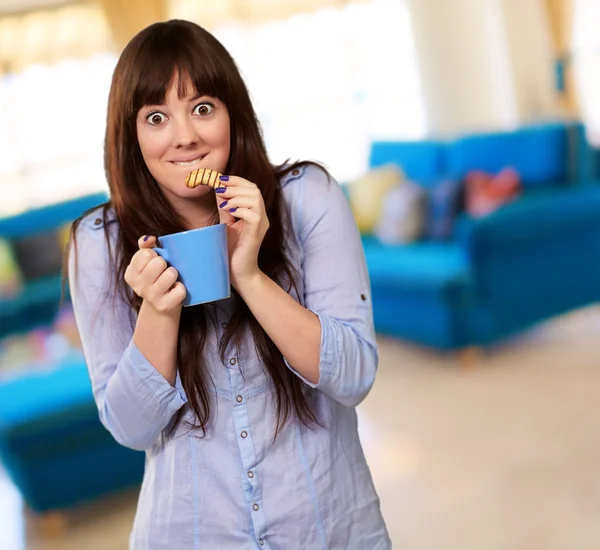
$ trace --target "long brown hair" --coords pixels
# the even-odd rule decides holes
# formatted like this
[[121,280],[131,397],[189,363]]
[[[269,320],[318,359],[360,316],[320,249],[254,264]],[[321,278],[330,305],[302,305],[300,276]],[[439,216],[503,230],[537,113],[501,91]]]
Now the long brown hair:
[[[135,36],[122,52],[114,72],[109,96],[104,159],[105,170],[110,190],[110,201],[103,206],[104,220],[112,207],[120,224],[114,252],[109,247],[109,260],[115,263],[114,291],[119,293],[135,311],[139,312],[141,300],[124,282],[124,273],[138,247],[138,239],[142,234],[164,235],[185,230],[184,220],[173,208],[146,167],[138,144],[135,121],[139,110],[145,106],[163,103],[175,73],[178,77],[180,98],[185,93],[181,84],[188,75],[197,93],[218,98],[226,105],[230,118],[231,147],[226,173],[246,178],[260,187],[270,225],[261,247],[258,259],[260,269],[289,292],[294,285],[295,272],[285,254],[285,214],[279,180],[291,170],[306,162],[273,166],[269,162],[258,122],[246,87],[232,57],[216,38],[197,25],[186,21],[172,20],[151,25]],[[249,327],[258,353],[272,380],[277,414],[276,435],[286,422],[294,416],[307,426],[321,425],[310,406],[310,395],[302,381],[286,367],[281,353],[256,320],[243,300],[232,288],[235,309],[219,344],[221,359],[225,360],[225,351],[230,341],[238,342],[242,329]],[[210,418],[209,375],[201,361],[210,319],[206,306],[196,306],[182,310],[178,340],[178,366],[182,384],[197,422],[191,425],[204,435]],[[105,222],[105,236],[110,247],[109,231]],[[180,409],[173,427],[178,424],[183,413]],[[80,219],[72,227],[72,239],[75,234]],[[217,213],[213,223],[218,223]]]

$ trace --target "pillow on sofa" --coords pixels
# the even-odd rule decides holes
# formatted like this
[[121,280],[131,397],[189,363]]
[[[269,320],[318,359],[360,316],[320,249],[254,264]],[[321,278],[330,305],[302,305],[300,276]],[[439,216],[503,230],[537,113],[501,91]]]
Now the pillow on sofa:
[[387,243],[404,244],[416,241],[422,237],[426,220],[427,210],[426,191],[418,185],[407,180],[389,190],[384,197],[380,218],[375,227],[375,235],[382,241]]
[[350,204],[358,227],[362,234],[373,234],[380,217],[385,196],[389,190],[404,180],[404,175],[397,165],[390,164],[370,170],[364,175],[346,185]]
[[12,248],[16,257],[19,266],[25,280],[27,281],[50,275],[54,275],[60,273],[62,268],[63,250],[56,230],[38,233],[17,239],[12,241]]
[[426,237],[433,240],[446,240],[452,237],[454,222],[459,213],[463,210],[464,194],[464,183],[458,179],[447,179],[441,181],[436,185],[427,189],[428,209],[425,232]]
[[10,243],[4,239],[0,239],[0,298],[6,298],[14,296],[19,292],[22,287],[22,277],[15,257],[14,256]]
[[521,184],[519,174],[513,168],[506,168],[496,175],[494,175],[479,171],[474,171],[470,172],[465,176],[466,186],[466,209],[469,214],[474,217],[482,217],[489,214],[503,205],[513,200],[520,195],[521,189]]

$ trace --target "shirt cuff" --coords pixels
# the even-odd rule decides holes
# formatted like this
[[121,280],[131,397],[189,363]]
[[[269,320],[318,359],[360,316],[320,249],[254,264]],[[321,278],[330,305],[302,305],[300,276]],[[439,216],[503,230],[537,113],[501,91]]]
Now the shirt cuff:
[[161,404],[174,412],[178,410],[187,402],[187,398],[183,389],[178,370],[176,375],[175,386],[172,386],[162,375],[145,357],[141,352],[132,339],[125,351],[124,356],[124,361],[131,366],[135,376],[146,384],[150,391]]
[[323,316],[308,307],[308,309],[316,315],[319,320],[321,327],[320,354],[319,367],[319,382],[316,384],[308,380],[297,371],[284,356],[284,361],[287,367],[304,382],[312,388],[320,389],[331,377],[333,369],[335,353],[335,333],[332,324],[332,320],[325,316]]

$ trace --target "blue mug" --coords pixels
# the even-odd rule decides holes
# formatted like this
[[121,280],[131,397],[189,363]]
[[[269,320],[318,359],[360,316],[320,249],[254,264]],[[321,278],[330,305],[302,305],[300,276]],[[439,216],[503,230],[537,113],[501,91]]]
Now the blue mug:
[[183,283],[187,291],[183,306],[192,306],[222,300],[230,297],[230,283],[228,250],[226,228],[225,223],[210,226],[159,237],[160,246],[152,249],[164,258],[169,266],[173,266],[179,273],[179,281]]

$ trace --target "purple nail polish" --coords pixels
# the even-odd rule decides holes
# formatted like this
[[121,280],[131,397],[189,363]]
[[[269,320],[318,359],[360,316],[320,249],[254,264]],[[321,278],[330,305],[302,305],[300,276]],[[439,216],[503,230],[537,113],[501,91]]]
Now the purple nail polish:
[[144,243],[145,242],[148,240],[150,236],[149,235],[145,235],[143,239]]
[[223,208],[226,204],[227,206],[228,201],[225,201],[218,206],[221,208]]
[[223,193],[227,191],[227,188],[225,187],[218,187],[220,188],[216,188],[215,191],[217,193]]
[[218,178],[222,181],[229,181],[229,176],[227,175],[222,175]]
[[231,209],[228,211],[232,213],[235,212],[237,209],[237,207],[235,207]]

